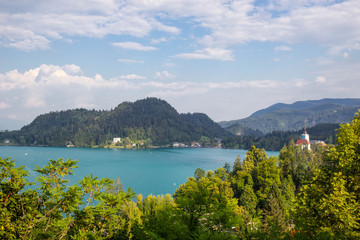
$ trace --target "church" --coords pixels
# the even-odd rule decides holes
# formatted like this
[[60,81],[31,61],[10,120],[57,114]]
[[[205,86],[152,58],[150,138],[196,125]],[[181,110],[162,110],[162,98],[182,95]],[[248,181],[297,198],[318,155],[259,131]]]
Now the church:
[[306,131],[306,127],[304,127],[304,133],[302,134],[301,135],[300,139],[298,139],[295,145],[297,146],[301,146],[302,149],[307,148],[309,150],[311,150],[310,138],[308,133]]

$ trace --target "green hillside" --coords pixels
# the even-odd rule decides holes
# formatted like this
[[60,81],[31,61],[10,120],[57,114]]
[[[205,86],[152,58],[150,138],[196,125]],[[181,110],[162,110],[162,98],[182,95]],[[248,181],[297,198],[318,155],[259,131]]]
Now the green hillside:
[[323,99],[321,100],[313,100],[297,102],[290,104],[284,104],[280,103],[273,105],[268,108],[257,111],[249,117],[242,119],[218,123],[224,128],[228,128],[233,134],[242,133],[241,128],[247,128],[260,131],[266,134],[275,131],[295,131],[303,128],[306,122],[306,126],[311,127],[321,123],[345,123],[351,120],[360,107],[360,99]]
[[203,136],[211,138],[219,137],[220,138],[229,134],[213,121],[206,114],[180,114],[170,105],[166,102],[162,100],[154,98],[147,98],[133,103],[129,102],[125,102],[118,105],[115,109],[108,111],[102,111],[79,109],[48,113],[39,116],[31,123],[18,131],[7,131],[0,133],[0,141],[10,140],[10,143],[26,145],[64,146],[70,142],[79,147],[85,147],[99,145],[106,145],[110,143],[114,137],[128,138],[134,140],[145,140],[152,145],[160,145],[169,144],[173,142],[185,142],[198,141]]

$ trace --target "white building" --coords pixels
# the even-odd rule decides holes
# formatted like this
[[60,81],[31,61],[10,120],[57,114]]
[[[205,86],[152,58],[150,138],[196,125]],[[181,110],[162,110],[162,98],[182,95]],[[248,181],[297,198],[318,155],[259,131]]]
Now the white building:
[[113,144],[117,144],[116,143],[121,141],[121,138],[113,138]]
[[300,145],[302,149],[307,148],[309,150],[311,150],[311,146],[309,134],[306,132],[306,128],[304,128],[304,132],[305,133],[301,134],[300,139],[298,139],[295,145],[298,146]]

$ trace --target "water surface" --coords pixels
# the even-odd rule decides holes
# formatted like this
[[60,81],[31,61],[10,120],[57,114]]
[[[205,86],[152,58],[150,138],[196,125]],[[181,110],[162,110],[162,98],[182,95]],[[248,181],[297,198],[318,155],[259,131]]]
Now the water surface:
[[[79,168],[75,169],[75,174],[69,178],[71,183],[75,183],[91,173],[99,178],[104,177],[115,179],[119,177],[125,188],[130,187],[138,194],[142,194],[145,196],[152,194],[156,195],[169,193],[173,194],[180,185],[186,182],[188,177],[193,176],[194,172],[197,168],[201,168],[205,170],[214,170],[225,165],[225,161],[232,165],[238,154],[244,159],[247,150],[235,150],[211,148],[182,148],[174,149],[170,148],[156,149],[133,150],[115,149],[68,148],[52,147],[29,147],[7,146],[0,146],[0,157],[4,158],[9,157],[15,160],[16,166],[24,165],[31,175],[31,179],[35,178],[36,174],[33,170],[35,165],[42,166],[46,165],[49,159],[55,160],[59,158],[67,159],[70,158],[78,161]],[[278,155],[278,152],[266,152],[270,155]]]

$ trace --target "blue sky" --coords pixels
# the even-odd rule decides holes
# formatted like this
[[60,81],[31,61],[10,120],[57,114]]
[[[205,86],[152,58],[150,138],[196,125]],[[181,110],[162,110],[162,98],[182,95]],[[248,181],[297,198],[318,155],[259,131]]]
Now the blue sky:
[[75,1],[59,0],[16,0],[10,1],[0,0],[0,130],[17,129],[33,120],[37,115],[49,112],[77,108],[111,109],[124,101],[134,101],[148,97],[156,97],[166,100],[181,113],[204,112],[216,121],[240,119],[258,110],[279,102],[290,103],[301,100],[328,98],[360,98],[360,1],[356,0],[235,0],[231,1],[219,0],[79,0]]

